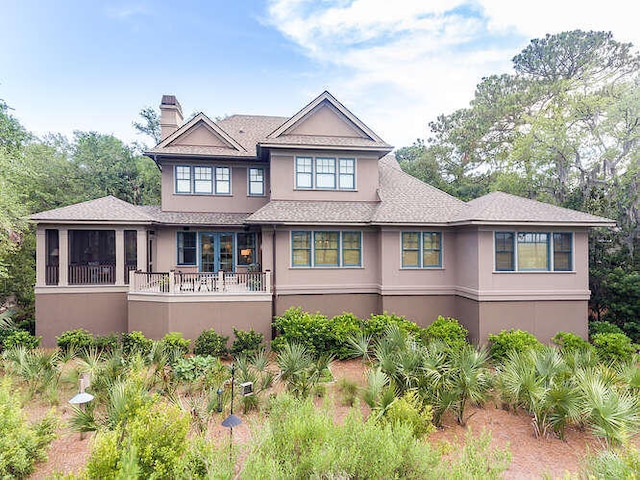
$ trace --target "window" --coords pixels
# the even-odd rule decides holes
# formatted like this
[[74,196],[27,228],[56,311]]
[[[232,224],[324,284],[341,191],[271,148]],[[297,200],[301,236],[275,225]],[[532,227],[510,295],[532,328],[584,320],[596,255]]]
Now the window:
[[209,195],[213,194],[214,187],[213,186],[215,180],[215,194],[231,194],[231,173],[229,167],[218,167],[214,168],[210,166],[186,166],[180,165],[175,167],[175,193],[182,194],[194,194]]
[[441,232],[402,232],[402,268],[437,268],[442,266],[441,253]]
[[355,158],[346,158],[320,157],[296,157],[295,162],[295,166],[296,188],[301,189],[349,190],[355,190]]
[[572,271],[573,243],[573,233],[524,232],[495,232],[495,271]]
[[178,258],[177,265],[196,265],[196,232],[191,232],[183,231],[177,233],[177,252]]
[[176,166],[175,168],[176,186],[175,184],[176,193],[191,193],[191,167],[187,166]]
[[216,167],[215,171],[216,189],[216,194],[231,194],[230,171],[230,167]]
[[315,187],[321,189],[336,189],[336,180],[335,175],[336,171],[335,158],[316,158],[316,166]]
[[249,195],[263,196],[265,191],[264,188],[264,168],[248,168],[248,182],[249,187],[248,190]]
[[125,263],[125,283],[129,283],[129,272],[137,269],[137,230],[124,230],[124,239],[125,249],[124,253]]
[[298,231],[292,233],[292,266],[297,267],[360,267],[362,263],[362,232],[346,231]]
[[256,237],[255,233],[237,233],[237,239],[236,243],[237,247],[237,265],[244,265],[246,266],[257,263],[256,248]]
[[553,243],[554,253],[553,257],[554,271],[572,271],[572,233],[553,233]]
[[355,189],[355,159],[351,158],[339,158],[339,188],[346,190],[351,190]]
[[312,158],[298,157],[296,160],[296,188],[312,188],[313,185],[312,180],[313,173],[312,162]]
[[212,167],[193,166],[194,178],[194,193],[199,194],[212,194]]
[[514,270],[514,234],[511,232],[496,232],[495,237],[495,247],[496,251],[495,260],[495,267],[496,271],[510,271]]

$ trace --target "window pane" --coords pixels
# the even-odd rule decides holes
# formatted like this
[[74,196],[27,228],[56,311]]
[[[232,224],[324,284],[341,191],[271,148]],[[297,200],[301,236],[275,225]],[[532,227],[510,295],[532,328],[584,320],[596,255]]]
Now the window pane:
[[338,250],[339,240],[339,236],[338,232],[315,232],[314,237],[314,250],[315,252],[314,265],[319,266],[319,265],[334,266],[338,266],[339,254]]
[[230,171],[229,167],[216,167],[215,173],[216,179],[216,194],[230,194]]
[[420,241],[418,232],[402,232],[402,267],[420,267],[419,248]]
[[316,158],[316,187],[319,188],[336,189],[335,178],[335,158]]
[[548,253],[549,255],[548,243],[549,237],[547,233],[518,233],[518,270],[549,270],[549,262]]
[[572,233],[553,233],[554,257],[554,271],[572,271]]
[[292,232],[292,260],[293,266],[311,266],[311,232]]
[[339,159],[339,189],[355,189],[355,159]]
[[176,182],[176,193],[191,193],[191,167],[185,166],[175,166]]
[[237,233],[237,265],[250,265],[257,262],[255,243],[256,245],[255,239],[256,237],[254,233]]
[[342,262],[343,266],[361,266],[361,232],[342,232]]
[[194,192],[201,194],[211,194],[213,190],[212,183],[212,167],[199,167],[195,166],[194,169]]
[[296,188],[312,188],[312,159],[305,157],[297,157],[296,160]]
[[196,232],[178,232],[177,236],[178,250],[178,265],[196,265]]
[[264,172],[262,168],[249,168],[249,195],[264,195]]
[[496,271],[514,271],[514,234],[511,232],[496,232],[495,237],[495,247],[496,265],[495,267]]

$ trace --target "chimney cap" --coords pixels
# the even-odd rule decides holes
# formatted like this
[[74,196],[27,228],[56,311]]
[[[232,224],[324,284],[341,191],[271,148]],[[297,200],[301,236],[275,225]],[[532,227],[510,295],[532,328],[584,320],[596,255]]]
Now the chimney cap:
[[181,110],[181,106],[177,99],[175,95],[163,95],[162,98],[161,103],[161,107],[164,106],[174,106]]

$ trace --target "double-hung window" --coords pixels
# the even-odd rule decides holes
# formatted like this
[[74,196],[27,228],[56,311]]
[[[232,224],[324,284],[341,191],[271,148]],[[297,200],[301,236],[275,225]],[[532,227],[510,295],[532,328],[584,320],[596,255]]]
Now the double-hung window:
[[362,233],[354,231],[294,231],[291,238],[292,262],[292,267],[360,267],[362,263]]
[[356,180],[356,163],[355,158],[313,157],[296,157],[295,162],[295,188],[300,189],[345,190],[355,190]]
[[176,180],[175,189],[176,193],[191,193],[191,166],[175,166],[175,176]]
[[197,257],[196,252],[197,248],[196,237],[196,232],[181,231],[177,233],[177,265],[196,265]]
[[264,181],[264,168],[248,168],[248,191],[249,195],[254,196],[262,196],[265,194]]
[[495,253],[495,271],[520,271],[524,272],[541,271],[572,271],[573,265],[572,259],[573,255],[573,234],[562,232],[552,234],[548,232],[496,232],[494,237]]
[[216,167],[215,170],[216,194],[231,194],[231,175],[229,167]]
[[442,236],[440,232],[402,232],[401,236],[402,248],[402,268],[440,268],[442,265]]
[[194,182],[194,194],[212,194],[212,179],[213,173],[211,167],[199,166],[193,166]]

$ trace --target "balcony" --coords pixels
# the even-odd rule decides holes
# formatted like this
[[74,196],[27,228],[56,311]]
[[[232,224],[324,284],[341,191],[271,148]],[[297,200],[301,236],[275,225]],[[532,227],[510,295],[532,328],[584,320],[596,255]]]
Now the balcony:
[[251,294],[271,294],[271,272],[224,272],[210,273],[206,272],[196,273],[168,272],[137,272],[130,272],[129,283],[130,293],[162,294],[179,295],[218,295]]

